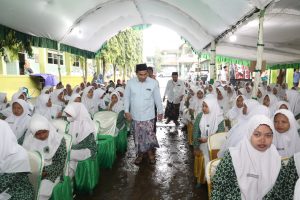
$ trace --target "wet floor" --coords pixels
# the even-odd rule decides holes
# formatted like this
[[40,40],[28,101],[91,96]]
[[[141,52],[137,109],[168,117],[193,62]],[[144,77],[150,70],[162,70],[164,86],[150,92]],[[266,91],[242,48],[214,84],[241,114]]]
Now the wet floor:
[[163,127],[158,127],[157,136],[160,146],[156,151],[156,165],[150,165],[146,157],[140,166],[134,165],[135,155],[134,144],[132,134],[128,138],[129,141],[127,154],[119,155],[112,169],[101,169],[100,181],[93,194],[89,196],[78,196],[77,194],[76,200],[87,200],[85,199],[96,200],[102,199],[109,200],[182,200],[208,200],[206,186],[202,186],[199,190],[195,188],[195,180],[193,176],[193,159],[192,150],[187,143],[187,134],[179,129],[178,130],[173,127],[161,126]]

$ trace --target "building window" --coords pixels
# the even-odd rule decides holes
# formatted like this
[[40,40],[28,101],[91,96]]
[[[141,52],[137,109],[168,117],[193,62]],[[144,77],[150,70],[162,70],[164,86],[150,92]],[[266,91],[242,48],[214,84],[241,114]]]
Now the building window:
[[79,56],[75,56],[74,59],[73,66],[76,67],[80,67],[80,61]]
[[51,64],[58,64],[58,59],[60,56],[60,65],[64,65],[63,55],[60,54],[59,56],[58,53],[48,52],[48,63]]

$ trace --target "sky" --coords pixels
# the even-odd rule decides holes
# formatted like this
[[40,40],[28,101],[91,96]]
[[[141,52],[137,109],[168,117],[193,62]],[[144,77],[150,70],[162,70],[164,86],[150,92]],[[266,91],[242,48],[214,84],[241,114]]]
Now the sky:
[[161,50],[166,49],[178,49],[178,48],[183,42],[181,39],[180,35],[168,28],[153,24],[155,25],[152,25],[148,28],[143,30],[144,40],[144,44],[143,55],[144,59],[147,56],[153,56],[155,51],[157,48]]

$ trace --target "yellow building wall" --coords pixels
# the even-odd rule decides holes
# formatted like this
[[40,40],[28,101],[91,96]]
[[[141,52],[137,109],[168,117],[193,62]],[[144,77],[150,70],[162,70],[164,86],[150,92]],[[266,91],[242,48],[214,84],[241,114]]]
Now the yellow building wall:
[[33,97],[35,97],[39,95],[40,93],[39,89],[39,85],[38,81],[33,79],[26,75],[0,75],[0,92],[4,92],[8,94],[7,95],[8,100],[11,100],[12,95],[16,92],[22,87],[27,87],[29,90],[29,95]]
[[[7,93],[8,100],[11,100],[12,95],[16,92],[22,87],[25,87],[29,89],[29,95],[32,97],[37,97],[40,93],[40,86],[37,78],[30,78],[29,76],[25,75],[0,75],[0,92],[4,92]],[[82,77],[68,76],[62,76],[62,81],[65,86],[68,82],[73,87],[80,84],[80,83],[84,81]],[[88,81],[92,81],[92,76],[88,76]]]
[[286,81],[288,85],[288,89],[289,88],[293,87],[293,77],[294,69],[292,68],[290,68],[286,70]]

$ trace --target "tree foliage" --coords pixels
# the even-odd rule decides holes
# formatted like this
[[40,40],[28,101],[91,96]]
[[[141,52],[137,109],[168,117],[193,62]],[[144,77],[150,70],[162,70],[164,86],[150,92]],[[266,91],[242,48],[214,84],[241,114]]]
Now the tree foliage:
[[96,57],[102,59],[104,64],[103,68],[105,72],[109,65],[112,65],[114,69],[114,78],[116,70],[122,71],[124,80],[128,74],[126,74],[127,71],[131,72],[135,65],[142,62],[143,37],[142,31],[138,30],[134,30],[130,28],[124,31],[120,32],[115,36],[108,40],[106,44],[102,46],[102,47]]

